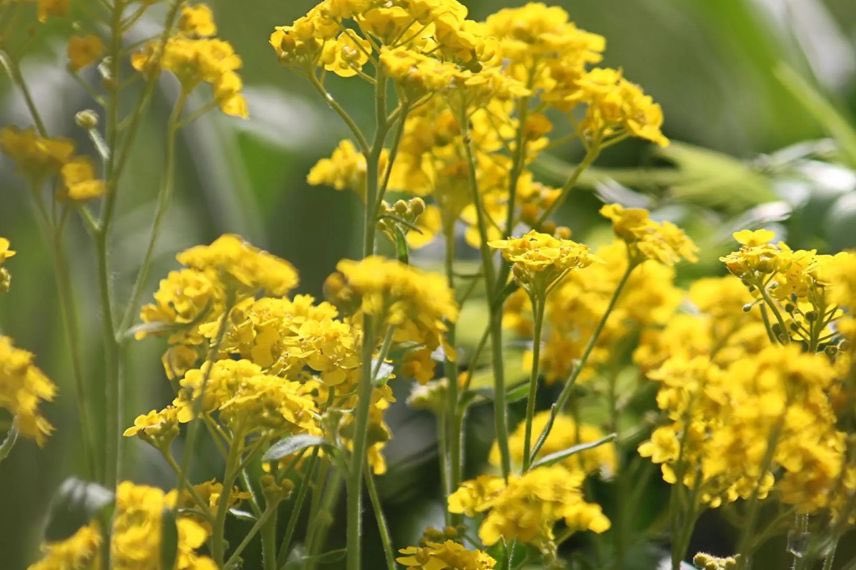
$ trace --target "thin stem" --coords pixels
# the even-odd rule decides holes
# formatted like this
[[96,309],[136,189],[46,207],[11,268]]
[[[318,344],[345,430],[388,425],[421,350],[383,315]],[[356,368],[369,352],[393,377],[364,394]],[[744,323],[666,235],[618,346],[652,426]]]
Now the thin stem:
[[132,287],[132,291],[120,324],[120,329],[123,333],[129,327],[138,306],[142,292],[150,272],[154,253],[164,220],[170,204],[173,192],[175,175],[176,142],[180,126],[180,120],[187,101],[187,93],[182,91],[175,104],[167,124],[164,171],[157,197],[152,226],[143,259]]
[[229,507],[231,491],[235,481],[240,472],[239,465],[243,448],[243,435],[240,425],[235,431],[226,461],[221,493],[212,529],[212,556],[217,564],[222,568],[225,556],[225,522]]
[[383,512],[373,475],[367,464],[364,471],[365,479],[365,483],[375,516],[386,562],[388,570],[395,570],[394,551],[390,531]]
[[[276,512],[278,504],[276,503],[267,508],[256,521],[247,534],[245,534],[242,540],[230,556],[223,568],[233,568],[237,565],[240,555],[246,548],[255,536]],[[266,561],[265,570],[268,569]]]
[[34,122],[36,129],[41,137],[47,137],[48,133],[28,86],[18,64],[11,55],[4,51],[0,51],[0,63],[6,70],[12,81],[19,89],[23,97],[26,106]]
[[308,461],[306,472],[299,485],[296,496],[292,504],[292,509],[286,525],[286,529],[278,550],[277,567],[284,565],[287,559],[288,552],[302,511],[302,507],[310,485],[318,460],[319,448],[315,447],[311,456]]
[[571,395],[575,383],[585,366],[601,334],[610,315],[614,309],[633,271],[639,264],[631,259],[612,296],[603,315],[594,330],[587,344],[579,361],[570,374],[557,400],[551,408],[550,416],[535,445],[529,458],[530,462],[534,460],[552,430],[555,419],[567,403]]
[[543,212],[534,225],[538,229],[564,202],[581,175],[597,158],[601,150],[601,146],[596,144],[589,147],[585,155],[580,163],[576,167],[566,182],[562,187],[559,195],[555,201]]
[[307,570],[314,570],[318,563],[316,555],[326,542],[327,534],[333,521],[332,507],[337,502],[341,491],[344,474],[342,470],[336,469],[332,477],[328,482],[318,510],[313,509],[313,522],[307,542],[307,553],[310,558],[307,564]]
[[504,479],[510,475],[511,463],[508,439],[508,426],[504,371],[504,362],[502,356],[502,310],[501,303],[495,303],[495,295],[501,295],[501,288],[496,281],[496,274],[491,252],[487,243],[488,237],[486,216],[481,200],[478,183],[476,163],[469,127],[469,119],[464,106],[459,117],[460,126],[462,133],[466,158],[471,196],[477,215],[477,225],[480,241],[480,251],[487,295],[486,300],[488,304],[494,383],[494,417],[496,437],[500,454],[501,469]]
[[362,152],[366,155],[370,153],[370,148],[367,139],[359,127],[350,115],[326,89],[314,72],[308,74],[310,82],[319,93],[330,108],[336,112],[350,130]]
[[530,456],[531,448],[532,426],[535,412],[539,373],[542,330],[545,308],[544,300],[537,295],[530,296],[532,302],[534,321],[533,352],[527,405],[526,410],[524,443],[522,473],[528,472],[531,462],[535,459]]
[[[446,446],[443,450],[443,456],[447,458],[448,476],[446,491],[446,499],[460,484],[462,468],[462,435],[460,427],[458,404],[459,399],[458,368],[456,361],[450,358],[448,354],[444,354],[444,372],[447,379],[447,398],[443,421],[445,422]],[[455,251],[454,230],[452,226],[446,230],[445,240],[445,268],[447,284],[450,290],[455,291],[455,280],[454,267]],[[456,335],[455,322],[447,322],[447,343],[454,348]],[[454,526],[460,522],[460,515],[450,513],[448,522]]]
[[280,501],[276,500],[266,507],[266,510],[263,516],[264,520],[261,529],[262,552],[263,566],[263,570],[277,570],[276,534],[278,506]]

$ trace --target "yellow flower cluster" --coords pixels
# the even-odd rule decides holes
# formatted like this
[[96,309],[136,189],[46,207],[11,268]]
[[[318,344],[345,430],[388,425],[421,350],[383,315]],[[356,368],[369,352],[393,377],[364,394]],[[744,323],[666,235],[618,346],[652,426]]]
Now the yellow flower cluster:
[[428,541],[419,546],[410,546],[399,550],[402,555],[395,560],[406,568],[413,568],[419,570],[492,570],[497,562],[488,554],[479,550],[468,550],[460,544],[451,540],[447,540],[441,543]]
[[0,335],[0,407],[13,415],[15,426],[21,435],[35,440],[38,445],[42,446],[54,428],[41,413],[39,407],[42,402],[51,401],[55,396],[56,388],[52,381],[33,363],[34,357],[32,353],[15,347],[9,337]]
[[[336,303],[344,307],[350,307],[355,314],[364,314],[377,318],[378,331],[392,331],[392,340],[397,343],[413,343],[418,346],[410,358],[427,357],[438,347],[443,346],[449,356],[454,356],[453,350],[445,342],[447,323],[457,321],[458,312],[453,293],[442,276],[424,272],[406,264],[376,256],[371,256],[359,261],[343,260],[337,265],[338,273],[331,276],[326,283],[326,289]],[[427,374],[416,378],[423,382],[431,379]]]
[[27,570],[100,570],[101,566],[100,561],[101,546],[103,539],[97,523],[91,522],[78,530],[65,540],[51,543],[47,543],[42,546],[42,558],[37,562],[29,566]]
[[626,243],[630,252],[631,262],[638,262],[645,259],[651,259],[667,265],[673,265],[683,259],[693,262],[697,261],[697,247],[680,228],[668,221],[658,222],[651,220],[647,210],[636,208],[625,208],[618,204],[610,204],[602,207],[600,213],[612,222],[615,234]]
[[845,252],[834,255],[820,255],[814,250],[793,250],[783,242],[771,243],[775,236],[770,230],[745,230],[735,233],[734,237],[741,246],[739,250],[721,258],[730,272],[740,278],[765,311],[770,311],[775,320],[771,327],[775,339],[780,342],[798,342],[812,350],[822,350],[828,347],[835,347],[839,336],[830,324],[842,314],[841,309],[854,307],[852,270],[856,263],[856,254]]
[[625,79],[621,71],[609,68],[596,68],[589,71],[575,83],[579,89],[568,97],[568,101],[582,102],[587,105],[586,114],[578,126],[581,136],[587,141],[587,145],[595,147],[605,145],[624,137],[631,136],[650,141],[662,147],[668,146],[669,141],[661,132],[663,117],[662,109],[651,97],[645,94],[639,86]]
[[[307,182],[312,186],[325,185],[330,186],[338,190],[350,190],[355,192],[364,199],[366,172],[367,167],[365,156],[355,146],[351,141],[346,139],[341,141],[330,157],[322,159],[311,169],[307,177]],[[382,172],[386,167],[387,153],[383,152],[378,169]]]
[[171,272],[161,281],[153,303],[142,307],[140,317],[144,324],[136,333],[138,339],[153,334],[168,334],[170,346],[163,359],[164,368],[170,378],[179,377],[196,364],[206,343],[203,333],[206,324],[214,323],[217,329],[231,299],[233,305],[253,297],[260,291],[277,296],[285,294],[298,285],[297,272],[290,263],[255,247],[232,234],[225,234],[207,246],[196,246],[178,254],[177,259],[186,269]]
[[[604,432],[594,425],[583,423],[578,425],[570,416],[559,415],[554,420],[553,427],[538,454],[538,458],[567,449],[578,444],[595,441],[604,437]],[[581,471],[586,474],[599,474],[605,478],[610,478],[616,471],[616,451],[614,443],[608,443],[570,456],[559,463],[571,471]],[[519,466],[523,464],[525,425],[522,421],[509,437],[509,446],[512,462]],[[550,410],[536,413],[532,422],[532,432],[536,434],[541,433],[546,426],[550,417]],[[497,468],[500,464],[499,446],[495,441],[489,453],[489,462]]]
[[[547,382],[554,382],[567,376],[572,369],[573,362],[581,356],[627,267],[628,251],[623,243],[617,241],[597,250],[595,256],[602,261],[572,272],[558,285],[547,300],[545,316],[541,369]],[[675,273],[673,268],[653,261],[645,261],[634,269],[589,358],[589,364],[580,377],[581,381],[587,381],[598,368],[614,360],[617,356],[616,348],[637,334],[660,327],[669,321],[682,299],[682,294],[674,285]],[[533,331],[531,302],[522,290],[511,295],[505,307],[502,325],[522,336],[531,338]],[[524,363],[524,369],[530,368],[531,350]]]
[[92,34],[85,35],[75,35],[70,38],[67,47],[67,56],[69,63],[69,68],[75,72],[91,65],[100,59],[104,52],[104,44],[99,36]]
[[12,257],[17,253],[11,249],[11,245],[8,239],[0,236],[0,293],[6,292],[9,290],[11,283],[11,275],[6,268],[3,267],[5,261]]
[[62,184],[56,195],[57,199],[68,200],[74,202],[83,202],[102,196],[106,190],[104,181],[97,178],[92,160],[86,156],[74,155],[75,147],[73,141],[63,138],[53,138],[40,136],[32,127],[24,130],[11,126],[0,129],[0,149],[14,161],[19,169],[30,181],[34,186],[43,182],[50,176],[61,174]]
[[532,230],[522,237],[488,242],[488,246],[501,251],[503,258],[511,263],[514,277],[523,288],[536,297],[544,296],[548,291],[571,271],[589,266],[595,259],[590,255],[588,247],[568,239],[563,239]]
[[214,37],[217,31],[210,8],[205,4],[183,5],[177,32],[168,39],[161,53],[161,39],[155,39],[146,44],[143,49],[132,54],[131,63],[136,70],[147,75],[163,70],[173,73],[178,80],[185,94],[189,94],[203,82],[212,86],[214,99],[224,114],[244,118],[248,116],[247,104],[242,94],[242,81],[237,72],[243,63],[229,42]]
[[562,520],[570,531],[590,531],[601,533],[609,529],[610,523],[597,504],[585,502],[581,487],[586,474],[580,471],[570,471],[561,465],[534,469],[523,475],[510,476],[506,485],[501,477],[481,476],[475,480],[465,482],[449,498],[448,508],[450,512],[474,516],[478,513],[486,513],[484,519],[479,528],[479,537],[485,545],[490,546],[503,539],[507,541],[515,540],[535,546],[547,552],[555,553],[554,526]]
[[[110,552],[111,568],[118,570],[156,570],[161,568],[164,512],[176,509],[177,492],[168,493],[156,488],[124,481],[117,486],[113,520],[110,536]],[[101,546],[104,539],[97,522],[93,521],[82,527],[70,537],[60,542],[44,544],[42,560],[29,566],[27,570],[99,570]],[[208,539],[209,531],[205,526],[186,516],[179,513],[176,519],[177,540],[175,570],[216,570],[217,566],[211,559],[196,552]]]
[[309,393],[314,387],[312,383],[301,383],[266,374],[258,365],[246,360],[222,360],[188,371],[180,382],[180,391],[173,403],[177,410],[177,420],[183,424],[194,419],[194,410],[197,405],[201,413],[210,414],[217,412],[220,420],[233,433],[245,436],[260,433],[264,435],[289,435],[295,433],[319,433],[315,403]]

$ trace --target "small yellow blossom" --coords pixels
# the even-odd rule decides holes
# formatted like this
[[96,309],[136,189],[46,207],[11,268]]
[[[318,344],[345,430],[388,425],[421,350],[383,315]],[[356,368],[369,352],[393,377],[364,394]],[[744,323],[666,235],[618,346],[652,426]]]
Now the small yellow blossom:
[[332,72],[341,77],[351,77],[357,75],[370,58],[372,47],[369,41],[359,37],[353,31],[343,31],[337,38],[335,42],[327,42],[322,50],[321,59],[325,69]]
[[11,126],[0,129],[0,149],[11,158],[25,175],[35,180],[40,180],[47,176],[57,173],[65,163],[70,160],[74,152],[74,145],[72,141],[62,138],[50,138],[39,136],[33,127],[23,130]]
[[420,570],[489,570],[495,567],[496,561],[488,554],[479,550],[468,550],[460,544],[451,540],[447,540],[441,543],[429,541],[420,546],[410,546],[399,550],[402,555],[395,560],[405,567]]
[[134,425],[128,428],[123,432],[123,436],[128,437],[138,436],[158,448],[165,449],[177,437],[179,432],[177,412],[176,408],[170,406],[160,411],[153,410],[146,414],[138,416],[134,421]]
[[196,36],[202,38],[206,38],[214,36],[218,33],[212,10],[208,5],[200,3],[193,5],[186,5],[182,8],[179,20],[179,28],[182,33],[188,36]]
[[76,202],[82,202],[94,199],[102,196],[107,188],[104,181],[96,178],[95,167],[89,157],[79,156],[73,158],[61,167],[61,171],[64,187],[60,195],[64,198]]
[[612,221],[615,234],[627,243],[632,255],[637,261],[643,259],[653,259],[667,265],[673,265],[683,259],[693,262],[697,261],[697,247],[680,228],[668,221],[658,222],[650,219],[648,210],[633,208],[625,208],[618,204],[611,204],[601,207],[600,214]]
[[52,381],[33,363],[34,357],[32,353],[14,347],[10,338],[0,335],[0,407],[8,411],[15,417],[15,425],[21,435],[35,440],[39,447],[43,445],[54,428],[40,412],[39,405],[43,402],[53,400],[57,389]]
[[98,61],[104,53],[104,46],[103,42],[99,36],[91,34],[81,36],[75,35],[70,38],[67,47],[67,55],[69,63],[69,68],[74,71],[78,71]]
[[70,0],[38,0],[37,9],[37,17],[39,22],[42,23],[46,22],[50,17],[62,17],[68,14]]

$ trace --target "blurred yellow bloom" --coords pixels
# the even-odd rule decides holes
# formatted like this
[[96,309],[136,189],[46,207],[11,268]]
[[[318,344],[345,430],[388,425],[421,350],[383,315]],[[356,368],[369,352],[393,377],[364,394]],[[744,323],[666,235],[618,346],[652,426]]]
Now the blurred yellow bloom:
[[37,17],[39,22],[43,23],[52,17],[62,17],[68,14],[70,0],[38,0],[37,7]]
[[74,152],[74,145],[72,141],[62,138],[52,138],[42,137],[32,128],[21,130],[13,126],[0,128],[0,149],[12,159],[23,174],[35,180],[39,180],[47,176],[57,173],[65,163],[71,159]]
[[36,441],[39,446],[43,445],[54,428],[41,413],[38,406],[43,402],[53,400],[56,393],[56,388],[52,381],[34,364],[34,354],[14,347],[10,338],[0,335],[0,407],[12,414],[16,426],[20,434]]
[[3,267],[6,260],[14,256],[17,253],[11,249],[9,240],[3,237],[0,237],[0,293],[6,292],[9,290],[11,283],[11,276],[7,269]]
[[206,38],[214,36],[218,33],[212,10],[207,4],[186,5],[182,7],[178,26],[180,31],[185,35]]
[[397,562],[408,568],[413,568],[419,570],[489,570],[495,567],[496,561],[488,554],[479,550],[468,550],[462,545],[451,540],[447,540],[441,543],[429,541],[420,546],[411,546],[398,550],[403,556],[396,558]]
[[104,181],[96,178],[94,163],[88,157],[78,156],[73,158],[61,167],[61,171],[64,187],[59,196],[75,202],[82,202],[101,197],[107,189]]
[[103,42],[99,36],[91,34],[81,36],[75,35],[70,38],[67,47],[67,54],[70,69],[77,71],[86,67],[94,63],[100,59],[104,52],[104,46]]
[[341,77],[351,77],[357,75],[370,58],[372,47],[369,41],[359,37],[352,31],[344,31],[337,37],[335,42],[327,42],[322,50],[321,59],[325,69],[332,72]]
[[82,527],[69,537],[63,541],[44,543],[41,548],[42,557],[39,561],[29,566],[27,570],[99,570],[101,566],[101,545],[103,540],[98,523],[92,522]]

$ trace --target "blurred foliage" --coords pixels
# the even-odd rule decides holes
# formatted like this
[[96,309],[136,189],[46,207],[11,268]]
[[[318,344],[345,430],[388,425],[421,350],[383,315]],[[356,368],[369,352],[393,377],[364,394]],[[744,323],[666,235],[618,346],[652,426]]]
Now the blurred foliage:
[[[661,216],[680,220],[699,239],[704,259],[692,272],[711,272],[733,229],[777,222],[792,246],[834,250],[856,246],[856,135],[851,117],[856,113],[856,3],[851,0],[580,0],[560,1],[580,26],[609,37],[608,64],[621,61],[627,76],[640,83],[664,106],[667,136],[680,142],[655,155],[637,145],[608,152],[583,180],[563,214],[576,233],[592,232],[598,196],[653,208]],[[177,189],[152,275],[161,275],[173,267],[173,252],[230,230],[294,262],[302,274],[302,290],[319,295],[321,282],[339,259],[357,253],[357,198],[328,189],[308,188],[304,178],[310,166],[346,134],[343,127],[304,84],[279,68],[266,41],[272,27],[300,16],[314,3],[310,0],[212,0],[222,33],[242,55],[252,118],[243,123],[211,114],[182,133]],[[38,355],[39,364],[66,392],[72,390],[47,248],[38,234],[24,189],[5,162],[0,167],[0,234],[10,237],[16,249],[14,293],[0,298],[1,330]],[[18,569],[31,559],[44,527],[48,504],[62,473],[72,470],[78,456],[73,405],[69,397],[47,409],[58,431],[44,450],[22,441],[0,468],[0,567]],[[441,519],[433,418],[400,405],[388,415],[395,437],[388,448],[390,472],[378,482],[397,545],[413,542],[427,523]],[[163,121],[152,119],[146,126],[129,171],[115,234],[115,285],[119,296],[126,296],[150,221],[154,193],[161,173]],[[63,46],[55,29],[38,30],[35,53],[23,66],[52,132],[75,137],[72,116],[89,103],[61,71]],[[169,386],[162,379],[156,342],[135,344],[125,360],[132,388],[125,401],[127,411],[149,409],[169,397]],[[98,318],[93,281],[95,256],[81,234],[69,233],[75,286],[81,300],[86,361],[94,375],[101,361],[95,338]],[[468,473],[475,473],[487,454],[493,431],[488,408],[476,403],[467,425]],[[169,472],[146,447],[134,445],[135,481],[169,482]],[[729,542],[713,514],[702,520],[696,546],[726,553]],[[1,81],[0,124],[28,124],[21,100]],[[539,164],[539,173],[548,181],[564,172],[577,157],[572,149],[559,148],[555,159]],[[358,90],[342,96],[359,121],[368,119],[367,94]],[[650,542],[640,540],[635,559],[640,569],[651,569],[658,554]],[[504,0],[465,1],[478,18],[507,4]],[[474,346],[482,332],[467,326],[466,314],[460,327],[463,346]],[[164,117],[173,89],[165,82],[154,112]],[[666,496],[663,485],[649,483],[647,499],[654,506]],[[197,464],[199,478],[217,466],[211,458]],[[376,540],[370,537],[367,557],[380,555]],[[399,402],[406,399],[407,387],[397,386]],[[431,247],[419,259],[431,264]],[[772,555],[769,567],[781,567]]]

